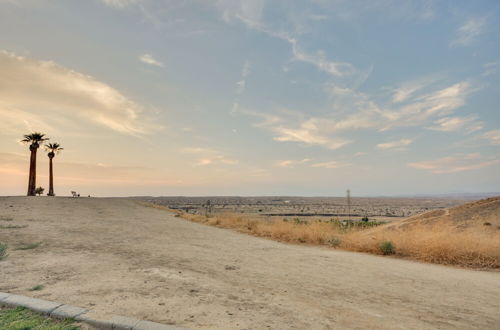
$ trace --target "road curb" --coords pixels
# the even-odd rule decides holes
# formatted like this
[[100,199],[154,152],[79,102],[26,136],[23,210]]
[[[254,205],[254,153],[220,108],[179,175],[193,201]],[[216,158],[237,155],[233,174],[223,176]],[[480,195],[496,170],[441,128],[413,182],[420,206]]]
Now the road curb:
[[72,318],[78,321],[86,323],[99,329],[108,330],[187,330],[186,328],[182,328],[172,325],[168,325],[121,316],[117,315],[113,315],[110,320],[98,320],[86,315],[92,310],[86,309],[70,305],[34,298],[18,295],[0,292],[0,306],[17,307],[24,307],[41,314],[56,318],[63,319]]

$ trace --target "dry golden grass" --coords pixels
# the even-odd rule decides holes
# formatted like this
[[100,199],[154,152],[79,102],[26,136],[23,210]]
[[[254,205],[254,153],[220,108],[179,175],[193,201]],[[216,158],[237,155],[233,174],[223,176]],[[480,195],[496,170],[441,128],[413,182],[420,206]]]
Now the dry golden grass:
[[472,268],[486,268],[493,269],[500,268],[500,230],[492,226],[478,226],[467,228],[458,228],[449,223],[439,223],[431,226],[418,224],[399,228],[391,224],[365,229],[358,227],[344,228],[337,223],[313,221],[305,223],[286,222],[281,220],[267,220],[254,217],[230,213],[220,213],[208,218],[202,215],[195,215],[157,205],[152,204],[149,206],[177,213],[181,217],[191,221],[233,230],[252,235],[290,243],[321,245],[337,247],[347,250],[377,254],[384,254],[380,247],[382,242],[388,241],[393,244],[395,256],[433,263],[462,266]]
[[342,246],[347,249],[355,251],[374,253],[380,253],[379,245],[381,241],[391,241],[395,247],[395,252],[397,256],[414,259],[421,261],[441,264],[456,265],[473,268],[500,268],[500,230],[493,228],[472,228],[460,230],[448,224],[429,227],[421,226],[414,226],[405,230],[379,228],[372,230],[362,231],[343,236]]

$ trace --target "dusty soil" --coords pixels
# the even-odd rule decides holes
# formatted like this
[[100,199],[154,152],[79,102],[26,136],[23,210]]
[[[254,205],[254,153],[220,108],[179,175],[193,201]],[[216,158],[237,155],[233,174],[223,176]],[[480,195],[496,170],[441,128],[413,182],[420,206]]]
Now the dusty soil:
[[[106,317],[112,313],[197,329],[368,329],[468,329],[472,328],[495,329],[500,323],[500,273],[467,270],[323,248],[289,245],[182,220],[165,211],[143,206],[133,201],[118,199],[23,197],[0,197],[0,242],[9,244],[9,256],[0,263],[0,290],[100,310],[96,317]],[[33,242],[41,242],[41,246],[26,250],[15,249]],[[38,283],[46,286],[40,291],[28,291]],[[16,225],[23,228],[5,228]]]

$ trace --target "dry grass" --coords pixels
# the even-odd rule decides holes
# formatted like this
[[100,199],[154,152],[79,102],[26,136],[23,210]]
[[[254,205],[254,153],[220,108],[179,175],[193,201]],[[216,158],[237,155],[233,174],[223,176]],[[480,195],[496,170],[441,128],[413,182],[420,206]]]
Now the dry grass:
[[157,205],[151,204],[150,206],[176,213],[181,217],[188,220],[209,225],[235,230],[240,232],[284,242],[304,244],[325,245],[352,251],[372,253],[381,255],[386,254],[381,247],[382,242],[391,242],[394,248],[393,255],[400,257],[433,263],[462,266],[462,267],[495,269],[500,268],[500,232],[497,228],[488,226],[459,229],[449,224],[441,224],[432,226],[418,225],[402,228],[386,225],[373,228],[351,227],[345,228],[337,222],[324,222],[314,221],[303,223],[287,222],[279,220],[268,220],[231,213],[221,213],[211,217],[190,214]]
[[342,246],[349,250],[372,253],[381,253],[378,245],[380,241],[391,241],[395,247],[395,255],[426,262],[476,268],[500,268],[500,231],[477,228],[471,228],[464,230],[460,230],[448,224],[429,227],[423,226],[414,226],[405,230],[385,230],[385,228],[379,228],[372,230],[356,232],[345,236]]

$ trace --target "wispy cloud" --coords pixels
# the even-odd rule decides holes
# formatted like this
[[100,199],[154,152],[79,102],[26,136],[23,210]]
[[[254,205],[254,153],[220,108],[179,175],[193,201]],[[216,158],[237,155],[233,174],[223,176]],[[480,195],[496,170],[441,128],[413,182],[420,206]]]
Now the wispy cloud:
[[319,70],[327,73],[331,75],[339,77],[343,77],[353,75],[357,72],[356,68],[350,63],[330,60],[327,59],[325,52],[321,51],[317,52],[316,54],[312,54],[305,51],[299,46],[297,39],[288,37],[289,38],[284,38],[291,44],[293,56],[292,60],[297,61],[308,63],[315,66]]
[[411,126],[415,126],[420,125],[430,119],[451,114],[456,109],[464,105],[466,97],[474,90],[469,82],[463,81],[441,89],[423,94],[417,95],[410,99],[407,103],[402,106],[386,110],[380,111],[381,119],[386,120],[386,124],[382,124],[382,129],[387,129],[392,127]]
[[191,154],[195,156],[195,160],[194,165],[196,166],[219,165],[235,165],[239,163],[239,161],[234,159],[228,158],[221,152],[217,150],[210,148],[194,147],[185,148],[181,149],[181,153]]
[[336,77],[362,76],[367,74],[358,70],[351,64],[346,62],[331,60],[328,59],[324,51],[320,50],[314,53],[305,51],[299,44],[299,40],[290,33],[282,30],[276,31],[266,24],[262,19],[264,9],[265,1],[252,1],[230,0],[228,1],[217,1],[217,7],[222,11],[222,15],[225,22],[230,23],[238,21],[244,24],[250,29],[263,33],[275,38],[288,42],[292,51],[292,56],[291,61],[303,62],[313,65],[319,70]]
[[500,130],[491,130],[493,131],[489,131],[483,134],[483,138],[489,140],[490,144],[495,145],[499,145],[500,147]]
[[140,0],[101,0],[104,4],[110,7],[121,9],[134,5],[142,1]]
[[306,159],[296,160],[284,160],[278,161],[276,165],[280,167],[294,168],[297,164],[298,165],[313,161],[311,160],[313,159],[305,158]]
[[328,135],[325,131],[325,126],[328,122],[321,122],[316,118],[311,118],[306,120],[300,119],[297,125],[297,116],[302,117],[298,114],[293,115],[289,111],[285,113],[287,117],[261,112],[252,111],[240,108],[238,104],[234,104],[232,114],[243,114],[259,118],[262,120],[254,124],[254,126],[270,130],[274,135],[273,140],[281,142],[295,142],[307,145],[317,145],[325,147],[332,150],[337,149],[351,142],[350,140],[340,138]]
[[489,76],[497,74],[500,70],[500,61],[496,61],[494,62],[490,62],[483,65],[484,69],[484,71],[482,74],[482,76]]
[[469,133],[482,129],[482,124],[476,120],[476,116],[469,116],[465,117],[444,117],[439,119],[434,122],[434,126],[429,127],[429,129],[439,131],[446,132],[450,132],[462,130]]
[[251,66],[249,61],[247,60],[246,60],[243,66],[241,74],[241,80],[239,80],[236,84],[237,88],[236,92],[238,93],[236,94],[242,94],[244,91],[246,87],[246,79],[251,72]]
[[483,31],[484,27],[486,23],[486,18],[482,17],[478,17],[474,18],[471,18],[464,22],[464,24],[459,27],[456,32],[456,36],[454,40],[449,44],[452,46],[467,46],[471,45],[474,41]]
[[311,164],[311,167],[320,168],[324,168],[333,169],[341,167],[349,166],[350,164],[346,162],[333,161],[330,161],[326,162],[322,162]]
[[297,142],[309,145],[319,145],[333,150],[338,149],[352,142],[346,139],[333,137],[322,133],[321,129],[317,125],[315,118],[302,122],[298,128],[293,128],[280,126],[272,127],[273,131],[278,134],[274,138],[274,140],[282,142]]
[[150,54],[144,54],[140,56],[139,55],[139,60],[144,63],[151,65],[160,67],[164,67],[164,63],[161,62],[157,60]]
[[417,169],[426,170],[435,174],[454,173],[459,172],[484,168],[492,166],[500,163],[500,159],[486,159],[478,153],[472,153],[470,154],[460,155],[441,158],[435,160],[409,163],[408,166]]
[[[326,90],[332,97],[336,111],[319,116],[307,116],[299,112],[283,111],[280,115],[239,109],[239,105],[235,108],[234,113],[241,113],[263,119],[263,121],[256,123],[255,126],[265,128],[275,133],[274,140],[282,142],[295,142],[307,145],[317,145],[332,149],[337,149],[353,142],[352,138],[343,137],[355,130],[369,130],[386,131],[396,128],[421,126],[425,127],[433,123],[433,128],[452,131],[450,130],[460,125],[459,121],[446,123],[451,120],[449,116],[458,108],[464,105],[467,96],[476,90],[469,82],[463,81],[445,87],[420,88],[405,100],[403,104],[393,104],[391,99],[384,102],[375,102],[369,95],[346,88],[330,85]],[[465,127],[470,132],[481,128],[480,123],[474,120],[474,116],[470,120]]]
[[428,76],[430,77],[425,77],[414,80],[404,82],[399,86],[394,89],[394,93],[392,99],[392,103],[399,103],[407,100],[411,98],[415,93],[428,87],[438,81],[438,76]]
[[400,139],[402,140],[393,141],[377,144],[377,148],[383,150],[394,150],[398,151],[405,150],[407,146],[411,144],[414,141],[410,139]]
[[74,71],[52,62],[33,59],[5,52],[0,52],[0,113],[2,120],[0,127],[7,131],[23,131],[27,129],[48,129],[53,131],[63,128],[74,133],[82,130],[82,121],[89,123],[94,123],[121,133],[136,135],[146,133],[155,127],[144,116],[148,109],[131,100],[117,90],[93,77]]

